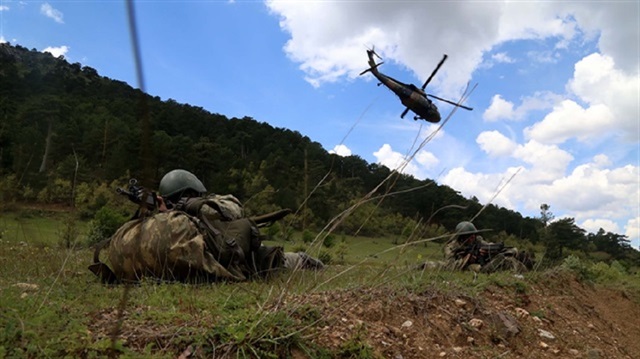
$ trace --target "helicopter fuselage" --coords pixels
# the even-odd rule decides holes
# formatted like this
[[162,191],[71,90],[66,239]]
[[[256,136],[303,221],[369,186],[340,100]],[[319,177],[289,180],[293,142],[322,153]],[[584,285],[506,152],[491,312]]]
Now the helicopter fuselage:
[[419,88],[412,84],[406,84],[399,81],[378,71],[378,67],[385,62],[375,63],[374,55],[380,58],[373,49],[367,50],[369,68],[361,72],[360,75],[370,72],[381,82],[377,85],[383,85],[388,88],[398,96],[406,108],[399,117],[403,118],[410,110],[416,114],[415,120],[422,119],[433,123],[437,123],[441,120],[441,116],[436,106],[429,98],[430,97],[450,104],[459,108],[471,111],[473,108],[463,105],[459,102],[455,102],[430,94],[426,94],[424,90],[440,68],[447,58],[446,53],[422,86]]
[[384,86],[388,88],[398,96],[404,106],[408,108],[416,114],[416,119],[423,119],[429,122],[436,123],[442,119],[436,106],[432,101],[428,99],[426,95],[423,91],[412,84],[406,84],[379,72],[376,68],[372,68],[371,72]]

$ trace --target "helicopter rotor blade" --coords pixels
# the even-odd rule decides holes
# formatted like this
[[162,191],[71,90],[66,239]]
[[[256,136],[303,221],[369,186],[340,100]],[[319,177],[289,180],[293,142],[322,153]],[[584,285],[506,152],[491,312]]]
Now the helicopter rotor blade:
[[408,106],[402,113],[400,117],[403,118],[404,118],[404,116],[408,113],[409,109]]
[[455,102],[445,99],[435,96],[436,95],[427,94],[427,96],[434,98],[439,100],[464,109],[469,111],[473,110],[473,108],[459,104]]
[[375,45],[371,47],[372,48],[368,50],[379,59],[382,60],[382,59],[375,51]]
[[448,57],[445,53],[442,59],[438,64],[427,80],[425,82],[421,88],[424,92],[424,90],[428,84],[432,79]]

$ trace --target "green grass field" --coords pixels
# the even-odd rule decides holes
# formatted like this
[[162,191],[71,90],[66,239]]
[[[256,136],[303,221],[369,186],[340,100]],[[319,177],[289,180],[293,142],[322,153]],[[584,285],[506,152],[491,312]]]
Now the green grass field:
[[[473,295],[492,283],[517,286],[520,280],[506,273],[475,278],[466,273],[416,271],[414,265],[428,259],[441,259],[441,243],[394,245],[391,238],[360,238],[336,236],[336,246],[320,250],[331,252],[335,263],[322,271],[284,272],[272,279],[235,283],[220,283],[193,285],[148,281],[132,286],[109,286],[101,284],[87,268],[92,262],[93,252],[85,245],[87,223],[76,222],[78,236],[69,249],[64,238],[67,226],[65,214],[27,213],[3,213],[0,222],[0,339],[0,358],[47,357],[161,357],[174,358],[191,348],[200,348],[195,357],[228,356],[235,357],[287,357],[293,348],[310,357],[372,357],[366,346],[356,343],[343,354],[311,344],[310,329],[326,324],[313,306],[293,303],[292,299],[297,295],[362,288],[383,288],[393,291],[419,291],[435,287],[458,291]],[[299,242],[269,242],[281,245],[290,250],[300,246]],[[341,261],[335,252],[342,241],[345,250]]]

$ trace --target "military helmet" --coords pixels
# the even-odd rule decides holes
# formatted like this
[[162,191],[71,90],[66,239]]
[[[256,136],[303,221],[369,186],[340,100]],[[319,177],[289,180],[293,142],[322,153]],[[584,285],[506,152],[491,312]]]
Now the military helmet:
[[456,233],[463,233],[468,234],[477,233],[478,231],[474,224],[468,221],[463,221],[459,223],[458,223],[456,227]]
[[175,169],[164,175],[159,184],[159,192],[162,197],[170,197],[184,192],[190,190],[197,192],[199,194],[204,194],[207,190],[199,179],[195,175],[188,171],[180,169]]

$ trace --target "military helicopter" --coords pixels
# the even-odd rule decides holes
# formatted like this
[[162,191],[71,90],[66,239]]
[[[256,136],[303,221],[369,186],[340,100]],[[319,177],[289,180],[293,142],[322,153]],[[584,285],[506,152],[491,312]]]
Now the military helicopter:
[[383,84],[397,95],[406,108],[399,117],[404,118],[410,109],[415,113],[414,120],[422,119],[434,123],[438,123],[441,119],[440,113],[434,103],[428,97],[434,98],[439,100],[467,110],[472,110],[472,108],[423,92],[426,87],[443,64],[447,58],[446,53],[424,84],[419,88],[412,84],[406,84],[401,82],[378,71],[377,67],[385,62],[375,64],[374,56],[381,59],[373,49],[368,49],[367,52],[369,59],[368,64],[371,67],[360,73],[360,76],[370,71],[379,81],[378,86]]

